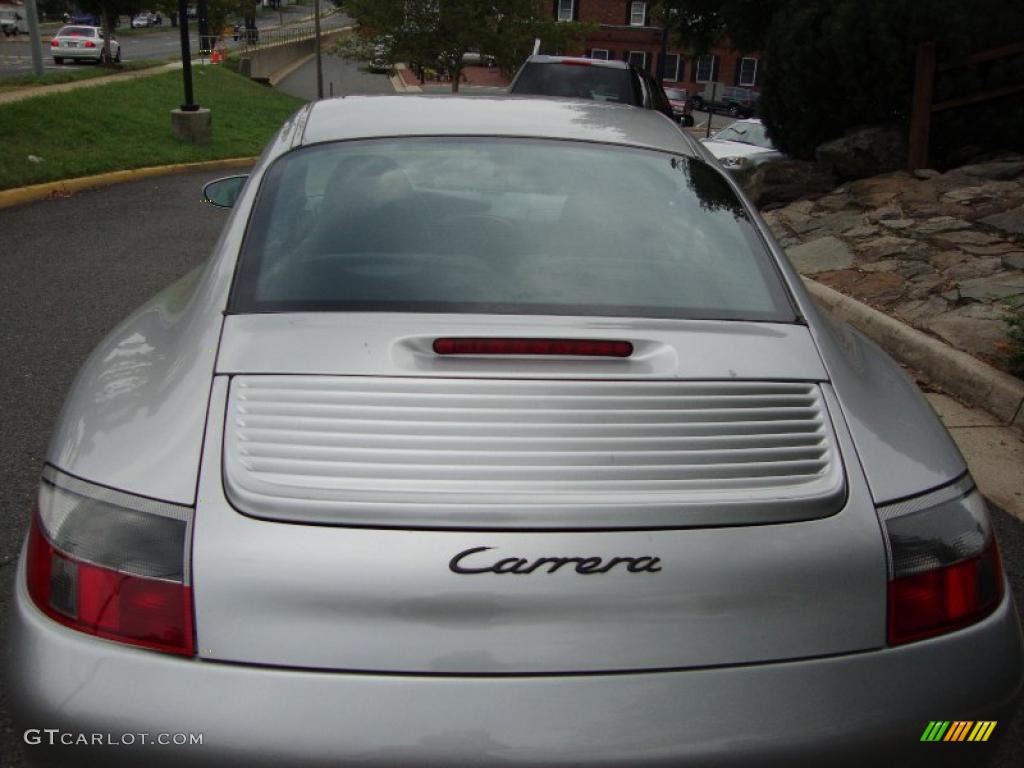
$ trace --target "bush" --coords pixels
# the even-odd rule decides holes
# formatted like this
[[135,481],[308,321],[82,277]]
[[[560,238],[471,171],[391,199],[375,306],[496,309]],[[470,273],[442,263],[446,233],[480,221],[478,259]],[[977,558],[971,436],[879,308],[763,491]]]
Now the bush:
[[[864,125],[895,124],[906,130],[909,124],[917,44],[935,40],[940,62],[954,62],[971,52],[1012,42],[1024,25],[1024,4],[1016,0],[978,0],[967,5],[957,0],[780,0],[764,37],[765,80],[761,104],[763,116],[778,147],[794,157],[811,159],[817,145],[843,135],[849,129]],[[977,109],[956,110],[936,116],[934,145],[937,160],[970,143],[989,148],[1024,149],[1024,132],[1019,130],[1022,99],[1017,95],[985,109],[993,118],[980,120]],[[976,68],[951,78],[944,75],[936,85],[936,98],[953,97],[1011,82],[1021,66],[1012,60],[999,66]]]
[[1024,379],[1024,304],[1011,311],[1006,317],[1006,322],[1008,327],[1009,349],[1007,356],[1007,368],[1009,372]]

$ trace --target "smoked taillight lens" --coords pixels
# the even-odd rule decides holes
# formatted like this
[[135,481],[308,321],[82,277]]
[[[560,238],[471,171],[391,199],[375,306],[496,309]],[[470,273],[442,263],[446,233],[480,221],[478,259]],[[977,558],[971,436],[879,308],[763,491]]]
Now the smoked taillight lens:
[[979,621],[998,605],[1003,596],[1004,582],[1000,556],[989,518],[986,502],[969,477],[923,496],[879,508],[889,552],[888,617],[888,642],[897,645],[953,631]]
[[619,340],[527,338],[485,337],[444,337],[435,339],[432,346],[435,353],[441,355],[552,356],[613,357],[620,358],[630,357],[634,350],[632,342]]
[[186,655],[194,655],[193,613],[188,558],[193,509],[135,496],[90,484],[46,467],[31,523],[27,557],[27,586],[32,599],[43,612],[61,624],[95,636],[157,650]]

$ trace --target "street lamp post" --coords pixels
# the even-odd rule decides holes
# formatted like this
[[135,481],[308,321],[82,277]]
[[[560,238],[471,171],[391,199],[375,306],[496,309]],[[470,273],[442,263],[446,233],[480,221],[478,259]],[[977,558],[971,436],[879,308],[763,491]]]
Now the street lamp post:
[[317,89],[317,99],[323,99],[324,94],[321,49],[320,0],[314,0],[314,18],[315,40],[316,73]]
[[185,101],[181,106],[182,112],[194,112],[199,110],[199,106],[194,103],[189,32],[188,27],[187,0],[178,0],[179,25]]
[[35,0],[25,0],[24,10],[26,14],[29,27],[31,46],[31,53],[33,72],[34,76],[38,77],[43,74],[42,49],[41,45],[40,32],[38,22],[38,14]]

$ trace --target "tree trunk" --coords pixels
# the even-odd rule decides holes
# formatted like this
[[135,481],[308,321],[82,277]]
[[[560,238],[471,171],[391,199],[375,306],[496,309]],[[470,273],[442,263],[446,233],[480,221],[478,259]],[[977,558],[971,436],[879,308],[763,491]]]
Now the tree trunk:
[[449,73],[451,78],[452,88],[452,93],[459,93],[460,84],[463,68],[460,61],[459,67],[449,67]]
[[113,19],[109,8],[104,8],[102,12],[101,20],[104,36],[103,47],[101,57],[101,64],[108,66],[112,66],[113,57],[111,51],[110,41],[113,33]]

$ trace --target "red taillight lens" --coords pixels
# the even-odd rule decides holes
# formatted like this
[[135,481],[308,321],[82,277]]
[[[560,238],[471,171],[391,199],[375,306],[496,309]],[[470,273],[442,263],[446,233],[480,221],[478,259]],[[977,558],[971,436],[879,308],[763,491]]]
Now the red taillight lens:
[[433,344],[434,353],[441,355],[524,355],[606,357],[624,358],[630,357],[635,349],[629,341],[603,340],[522,338],[478,338],[458,337],[456,338],[437,338]]
[[888,642],[892,645],[903,644],[963,628],[983,618],[997,606],[1003,597],[1004,581],[999,551],[989,521],[985,501],[969,479],[921,497],[880,509],[891,559],[888,593]]
[[58,39],[52,39],[50,43],[51,47],[59,47],[60,44]]
[[188,509],[143,499],[134,505],[129,495],[97,488],[95,494],[89,494],[89,484],[68,477],[75,490],[59,486],[63,476],[48,467],[31,523],[27,557],[27,586],[32,599],[43,612],[61,624],[95,636],[170,653],[194,655],[191,589],[186,580],[186,550],[191,519]]
[[592,63],[590,61],[578,59],[568,59],[561,62],[563,65],[574,66],[592,66]]
[[84,44],[85,49],[86,48],[94,48],[96,47],[94,42],[90,41],[86,41]]

